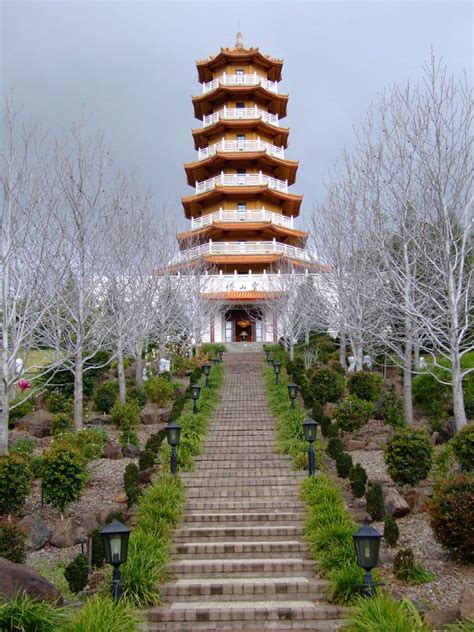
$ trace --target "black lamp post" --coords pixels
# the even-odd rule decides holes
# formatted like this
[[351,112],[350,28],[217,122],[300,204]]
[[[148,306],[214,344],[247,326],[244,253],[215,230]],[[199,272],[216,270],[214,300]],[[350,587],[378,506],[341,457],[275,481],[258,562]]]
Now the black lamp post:
[[211,366],[208,362],[207,364],[204,364],[203,367],[204,374],[206,378],[205,384],[206,388],[209,386],[209,376],[211,368]]
[[130,529],[115,519],[101,530],[100,534],[103,542],[106,562],[113,566],[112,587],[112,598],[117,601],[121,597],[122,593],[120,569],[120,565],[126,562],[128,550],[128,545],[131,529]]
[[270,355],[267,357],[267,361],[268,365],[273,365],[274,360],[273,359]]
[[218,366],[216,365],[220,364],[220,359],[218,358],[213,358],[212,363],[213,361],[214,366]]
[[171,464],[170,468],[173,475],[176,475],[177,471],[177,452],[176,448],[179,443],[181,431],[181,426],[174,422],[170,422],[166,427],[167,439],[168,443],[171,447]]
[[281,363],[276,361],[273,362],[273,367],[275,375],[275,383],[278,384],[279,382],[279,376],[281,368]]
[[317,427],[317,422],[310,418],[303,423],[303,427],[305,438],[309,443],[308,458],[308,475],[311,476],[315,474],[315,462],[314,443],[316,439]]
[[297,394],[298,390],[298,386],[294,383],[289,383],[287,389],[288,387],[288,391],[289,397],[291,401],[291,408],[294,409],[295,407],[295,401]]
[[197,405],[197,401],[199,398],[200,394],[201,386],[197,384],[192,384],[190,387],[191,391],[191,395],[193,400],[193,414],[197,414],[198,410]]
[[365,571],[364,583],[361,586],[362,594],[369,597],[373,595],[374,590],[377,585],[372,579],[372,569],[378,565],[379,559],[379,555],[380,543],[382,536],[379,532],[366,522],[353,536],[354,543],[356,552],[357,562]]

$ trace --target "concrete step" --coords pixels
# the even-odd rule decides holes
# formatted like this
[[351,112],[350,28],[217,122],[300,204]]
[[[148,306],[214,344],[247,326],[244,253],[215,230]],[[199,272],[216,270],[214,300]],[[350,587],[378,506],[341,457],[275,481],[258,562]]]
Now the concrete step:
[[257,541],[253,540],[239,540],[233,539],[211,542],[178,542],[174,543],[173,548],[175,552],[175,559],[182,559],[186,557],[190,558],[196,556],[199,558],[206,556],[222,557],[224,555],[231,555],[235,557],[250,555],[255,558],[281,557],[290,554],[304,553],[307,549],[306,544],[296,539],[268,540]]
[[188,487],[186,494],[188,499],[192,500],[198,498],[229,499],[260,499],[271,498],[275,502],[280,501],[280,505],[284,505],[286,500],[298,497],[298,487],[289,483],[288,485],[271,487],[267,486],[236,486],[235,488],[229,487],[212,487],[208,486],[196,487]]
[[[236,632],[242,631],[249,632],[262,632],[262,627],[250,621],[235,621],[225,622],[221,621],[207,622],[162,622],[156,623],[150,622],[143,624],[141,629],[147,632]],[[279,632],[305,632],[309,630],[313,632],[335,632],[344,628],[349,622],[342,619],[333,619],[335,620],[299,621],[275,621],[267,622],[265,626],[265,630],[275,630]]]
[[312,561],[306,559],[302,556],[294,556],[258,558],[250,557],[210,559],[196,559],[176,560],[170,563],[169,570],[173,577],[191,579],[189,578],[241,577],[263,577],[302,576],[313,577],[316,566]]
[[201,463],[194,472],[182,474],[182,479],[186,481],[191,481],[197,479],[209,478],[220,480],[229,478],[236,479],[260,479],[264,477],[279,477],[286,480],[298,481],[308,476],[304,471],[288,473],[288,467],[284,465],[272,464],[248,466],[244,467],[240,464],[230,467],[211,468]]
[[274,511],[294,509],[299,511],[303,511],[303,504],[295,496],[290,498],[286,498],[282,500],[278,499],[259,498],[237,499],[236,500],[223,498],[219,499],[213,498],[203,498],[196,497],[187,501],[186,506],[186,510],[193,511],[209,511],[220,510],[225,512],[232,511],[265,511],[270,510]]
[[277,475],[271,475],[268,471],[266,476],[231,476],[233,475],[221,476],[215,475],[207,477],[202,477],[200,470],[192,474],[187,475],[182,479],[186,482],[188,490],[200,487],[224,488],[245,487],[251,487],[255,489],[263,488],[276,487],[279,489],[290,488],[297,494],[298,492],[298,484],[307,477],[307,473],[303,472],[296,474],[288,474],[287,476]]
[[257,541],[281,537],[286,538],[294,538],[302,535],[303,529],[301,525],[276,525],[250,526],[247,525],[243,526],[201,526],[185,527],[175,530],[173,539],[177,542],[189,541],[187,542],[198,542],[205,538],[206,542],[210,539],[222,538],[231,539],[236,542],[242,539]]
[[282,511],[266,512],[211,512],[207,513],[199,512],[187,512],[182,523],[182,527],[193,527],[198,524],[210,526],[220,524],[231,527],[238,526],[252,526],[279,524],[302,524],[304,517],[304,512],[286,512]]

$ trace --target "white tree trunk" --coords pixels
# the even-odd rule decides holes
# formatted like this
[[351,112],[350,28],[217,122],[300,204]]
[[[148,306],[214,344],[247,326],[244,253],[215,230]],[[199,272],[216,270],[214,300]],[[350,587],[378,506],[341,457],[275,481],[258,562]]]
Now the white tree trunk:
[[342,331],[340,335],[339,357],[339,362],[341,367],[345,369],[347,368],[346,359],[346,337],[345,335]]
[[294,359],[294,345],[292,342],[290,345],[289,352],[290,360],[293,361]]
[[456,429],[459,430],[467,424],[467,420],[464,405],[463,384],[459,353],[452,349],[451,354],[451,373],[452,385],[453,407]]
[[74,425],[76,430],[81,430],[83,427],[83,361],[82,350],[78,349],[76,352],[74,375]]
[[137,344],[135,360],[135,381],[137,386],[141,388],[143,387],[143,361],[142,357],[143,351],[143,342],[140,340]]
[[126,399],[126,388],[125,373],[124,364],[123,349],[122,344],[120,339],[117,345],[117,367],[118,373],[119,395],[119,399],[121,403],[125,403]]
[[403,382],[403,401],[404,415],[407,422],[409,424],[413,423],[413,411],[412,388],[412,354],[413,344],[410,335],[407,334],[404,351]]

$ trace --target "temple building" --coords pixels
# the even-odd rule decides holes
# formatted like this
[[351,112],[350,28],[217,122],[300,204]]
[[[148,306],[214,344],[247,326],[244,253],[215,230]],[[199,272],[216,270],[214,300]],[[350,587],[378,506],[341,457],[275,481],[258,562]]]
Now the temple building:
[[281,124],[287,113],[288,95],[279,93],[283,61],[261,53],[258,48],[245,48],[239,32],[234,48],[224,48],[216,55],[196,63],[202,93],[192,98],[194,113],[201,125],[192,131],[197,158],[185,165],[187,182],[193,189],[193,193],[182,198],[185,216],[190,222],[189,229],[177,235],[179,246],[178,263],[183,265],[199,262],[208,268],[209,282],[204,290],[208,299],[216,302],[218,309],[209,315],[209,328],[204,338],[212,342],[269,342],[278,340],[278,316],[264,303],[275,289],[274,281],[282,270],[289,268],[303,272],[311,268],[311,259],[305,247],[308,234],[295,226],[303,197],[289,190],[296,181],[298,162],[285,157],[290,129]]

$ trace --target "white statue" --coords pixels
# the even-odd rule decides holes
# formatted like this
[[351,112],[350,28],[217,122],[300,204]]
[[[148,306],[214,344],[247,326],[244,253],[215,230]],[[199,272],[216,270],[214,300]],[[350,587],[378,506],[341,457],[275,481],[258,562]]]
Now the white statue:
[[349,366],[348,371],[348,373],[352,373],[355,371],[356,365],[356,360],[354,356],[349,356],[348,359]]
[[419,368],[421,369],[425,369],[427,368],[427,364],[424,356],[420,356],[419,361]]
[[18,377],[22,374],[24,365],[24,361],[20,358],[16,358],[15,361],[15,370],[16,374]]
[[363,364],[368,370],[372,370],[373,364],[372,359],[370,355],[364,355],[363,358]]
[[168,372],[170,371],[170,361],[163,358],[161,358],[159,362],[159,373]]

